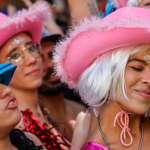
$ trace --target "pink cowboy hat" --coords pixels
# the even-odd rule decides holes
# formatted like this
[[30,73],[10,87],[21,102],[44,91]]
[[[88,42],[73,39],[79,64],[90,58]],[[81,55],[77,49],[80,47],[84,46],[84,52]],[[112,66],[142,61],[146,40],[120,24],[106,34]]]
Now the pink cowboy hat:
[[114,4],[117,8],[120,8],[128,6],[133,7],[137,7],[138,5],[141,1],[142,0],[113,0]]
[[133,45],[150,43],[150,10],[136,7],[124,7],[112,13],[102,20],[98,17],[94,17],[90,20],[85,19],[85,21],[75,27],[73,31],[70,32],[68,37],[63,41],[57,44],[55,49],[54,56],[54,63],[56,63],[55,69],[56,69],[58,76],[60,76],[63,82],[67,83],[71,87],[69,88],[74,88],[78,81],[82,73],[96,60],[98,56],[113,49]]
[[18,33],[22,32],[26,32],[30,33],[31,36],[34,42],[40,43],[43,26],[44,20],[46,20],[49,13],[50,9],[45,3],[39,3],[41,4],[37,4],[30,7],[29,10],[23,9],[22,11],[18,11],[18,12],[15,16],[11,18],[2,13],[0,13],[0,46],[1,46],[11,37]]

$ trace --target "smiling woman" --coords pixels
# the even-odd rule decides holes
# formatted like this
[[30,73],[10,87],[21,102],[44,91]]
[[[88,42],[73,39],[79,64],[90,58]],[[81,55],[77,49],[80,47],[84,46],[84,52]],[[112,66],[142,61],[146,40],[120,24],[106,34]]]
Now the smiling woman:
[[62,81],[69,85],[70,88],[75,88],[80,95],[83,101],[93,108],[98,109],[97,119],[92,121],[91,132],[86,140],[86,144],[80,150],[86,150],[90,149],[95,150],[101,149],[106,150],[122,150],[126,149],[131,150],[139,150],[144,149],[148,150],[150,146],[149,139],[150,141],[150,122],[148,117],[150,110],[150,31],[149,25],[150,23],[150,10],[136,7],[126,7],[117,10],[106,17],[107,18],[102,19],[94,17],[90,20],[86,20],[74,28],[66,39],[56,45],[54,56],[54,62],[57,64],[55,69],[59,76],[61,77]]

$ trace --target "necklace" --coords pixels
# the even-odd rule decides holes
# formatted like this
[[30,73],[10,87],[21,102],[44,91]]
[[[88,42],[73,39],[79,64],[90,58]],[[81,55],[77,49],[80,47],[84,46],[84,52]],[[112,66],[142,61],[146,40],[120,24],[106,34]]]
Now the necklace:
[[[106,139],[102,130],[100,126],[100,118],[99,120],[100,116],[99,114],[98,119],[98,126],[101,133],[103,137],[103,138],[105,141],[109,150],[111,150],[111,148]],[[138,150],[141,150],[141,148],[143,140],[143,131],[142,124],[140,125],[141,131],[142,132],[140,144]]]

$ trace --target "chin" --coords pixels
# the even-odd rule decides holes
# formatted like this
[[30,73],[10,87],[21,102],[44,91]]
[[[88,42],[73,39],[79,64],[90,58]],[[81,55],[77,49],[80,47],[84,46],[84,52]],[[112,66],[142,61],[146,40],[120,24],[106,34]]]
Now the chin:
[[18,108],[15,108],[15,110],[13,109],[7,110],[9,111],[7,119],[8,118],[9,118],[6,122],[6,126],[12,126],[10,127],[15,128],[18,123],[20,122],[21,118],[21,114]]
[[[14,116],[14,121],[15,119],[14,124],[14,126],[15,128],[20,121],[21,119],[21,114],[20,114],[16,116]],[[19,113],[20,113],[20,112],[19,111]]]
[[133,110],[129,112],[132,112],[133,114],[142,115],[140,116],[145,115],[148,111],[150,109],[146,106],[138,105],[141,107],[134,107],[130,110]]
[[35,89],[39,88],[42,84],[42,79],[41,78],[37,80],[29,83],[32,83],[27,85],[31,85],[30,86],[31,89]]

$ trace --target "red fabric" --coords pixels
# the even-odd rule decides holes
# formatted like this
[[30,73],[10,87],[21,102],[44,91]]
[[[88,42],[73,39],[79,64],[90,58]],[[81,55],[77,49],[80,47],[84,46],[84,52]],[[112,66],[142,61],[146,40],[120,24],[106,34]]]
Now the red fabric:
[[48,129],[47,124],[41,124],[32,114],[29,109],[24,110],[26,111],[21,111],[21,112],[23,115],[23,123],[25,127],[26,128],[22,131],[29,132],[35,135],[40,139],[43,144],[47,149],[48,150],[62,150],[64,149],[60,146],[63,145],[70,147],[69,146],[69,145],[65,143],[61,143],[57,138],[58,137],[63,138],[66,136],[60,135],[54,135],[51,131],[55,126],[51,127],[53,128],[49,128]]

